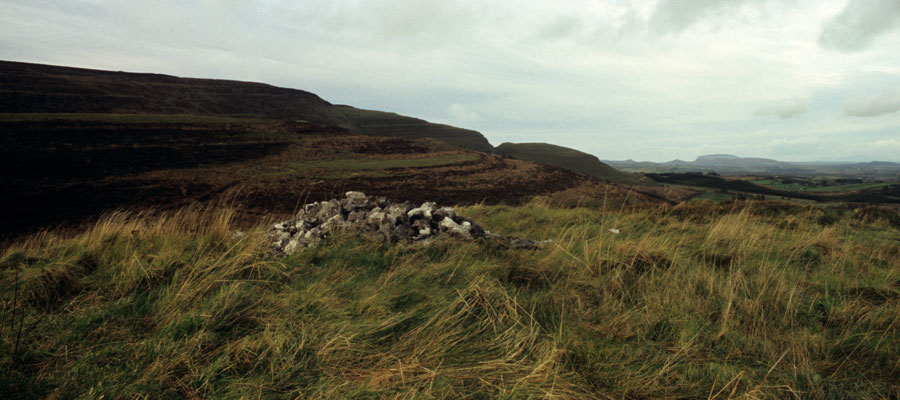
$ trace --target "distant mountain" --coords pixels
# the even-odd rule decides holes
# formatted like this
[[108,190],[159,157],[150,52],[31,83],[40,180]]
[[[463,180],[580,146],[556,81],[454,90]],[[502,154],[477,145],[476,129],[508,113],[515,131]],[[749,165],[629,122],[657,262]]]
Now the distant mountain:
[[710,155],[698,156],[695,162],[713,161],[724,160],[738,160],[741,158],[733,155],[725,154],[714,154]]
[[573,149],[561,146],[544,143],[503,143],[494,150],[499,154],[518,159],[555,166],[616,183],[625,184],[631,184],[637,182],[641,176],[620,171],[600,161],[596,156]]
[[747,169],[766,168],[795,168],[791,164],[770,159],[762,158],[746,158],[725,154],[718,154],[714,155],[699,156],[691,165],[705,167],[741,168]]
[[689,162],[677,160],[662,163],[648,162],[640,162],[632,160],[618,161],[604,160],[607,164],[618,169],[629,172],[658,173],[683,172],[712,172],[723,175],[771,175],[794,176],[818,176],[829,175],[845,177],[876,178],[884,178],[895,179],[900,177],[900,164],[891,162],[844,163],[836,162],[787,162],[764,158],[741,157],[727,154],[700,155],[695,161]]

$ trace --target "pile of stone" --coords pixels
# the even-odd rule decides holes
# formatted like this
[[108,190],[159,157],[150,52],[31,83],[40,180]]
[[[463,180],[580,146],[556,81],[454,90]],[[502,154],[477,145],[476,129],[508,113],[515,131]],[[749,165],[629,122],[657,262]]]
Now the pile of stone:
[[346,193],[344,198],[306,204],[292,219],[274,224],[271,234],[274,240],[272,246],[275,251],[290,254],[300,249],[313,245],[330,234],[339,231],[353,231],[368,239],[394,242],[407,241],[425,241],[440,235],[448,235],[467,240],[489,240],[507,248],[526,249],[536,249],[545,243],[519,238],[496,235],[486,231],[472,220],[458,215],[452,207],[440,207],[432,202],[427,202],[416,208],[409,202],[392,202],[383,197],[370,197],[361,192],[351,191]]

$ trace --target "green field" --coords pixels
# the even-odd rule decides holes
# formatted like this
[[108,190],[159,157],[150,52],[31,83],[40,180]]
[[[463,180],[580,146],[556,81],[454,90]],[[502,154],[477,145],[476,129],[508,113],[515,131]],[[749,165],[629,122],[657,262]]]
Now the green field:
[[487,243],[441,239],[428,244],[378,244],[345,234],[286,258],[270,254],[262,226],[236,237],[229,209],[158,214],[114,214],[81,232],[47,232],[7,243],[0,259],[0,367],[6,372],[0,385],[4,398],[486,398],[891,398],[900,394],[900,259],[896,239],[900,233],[900,215],[896,210],[823,208],[771,202],[721,204],[699,201],[682,205],[627,209],[557,208],[540,202],[522,206],[473,206],[459,210],[494,232],[555,241],[539,251],[509,251]]
[[779,190],[794,192],[813,192],[817,193],[840,192],[851,192],[855,191],[876,189],[896,184],[897,183],[885,182],[857,183],[851,184],[841,184],[817,186],[813,186],[808,183],[799,182],[783,183],[779,180],[767,179],[752,180],[751,183],[768,187]]

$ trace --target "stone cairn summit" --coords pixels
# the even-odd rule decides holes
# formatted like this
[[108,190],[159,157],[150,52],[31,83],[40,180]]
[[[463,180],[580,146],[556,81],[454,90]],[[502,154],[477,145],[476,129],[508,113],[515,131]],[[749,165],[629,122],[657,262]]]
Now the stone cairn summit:
[[273,239],[272,247],[276,252],[291,254],[300,249],[313,245],[331,233],[338,231],[348,231],[355,232],[368,239],[394,242],[407,241],[424,241],[440,235],[448,235],[467,240],[488,240],[504,247],[516,249],[537,249],[547,242],[538,242],[515,237],[507,237],[490,233],[470,219],[458,215],[452,207],[439,207],[433,202],[426,202],[417,208],[408,202],[392,202],[383,197],[370,197],[359,191],[349,191],[342,200],[334,199],[306,204],[292,219],[274,224],[271,234]]

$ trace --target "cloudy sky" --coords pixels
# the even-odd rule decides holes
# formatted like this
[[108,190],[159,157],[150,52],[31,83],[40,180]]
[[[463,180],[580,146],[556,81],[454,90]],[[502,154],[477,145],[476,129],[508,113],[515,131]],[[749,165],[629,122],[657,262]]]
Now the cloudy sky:
[[0,59],[138,72],[156,72],[182,76],[250,80],[312,91],[330,102],[400,113],[481,131],[492,142],[550,142],[587,151],[604,159],[691,160],[701,154],[722,153],[789,160],[900,160],[900,0],[728,0],[566,1],[531,0],[494,2],[455,0],[128,0],[0,0]]

